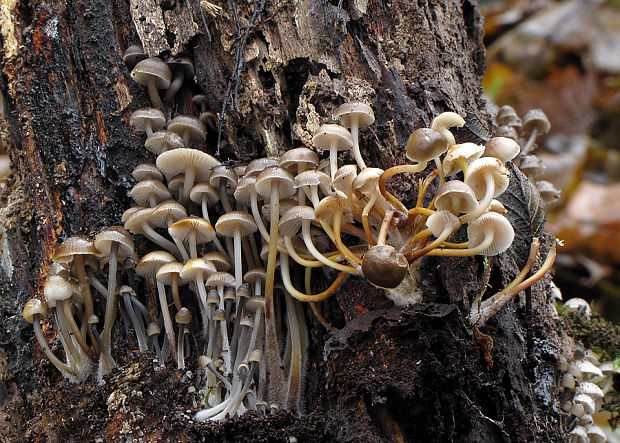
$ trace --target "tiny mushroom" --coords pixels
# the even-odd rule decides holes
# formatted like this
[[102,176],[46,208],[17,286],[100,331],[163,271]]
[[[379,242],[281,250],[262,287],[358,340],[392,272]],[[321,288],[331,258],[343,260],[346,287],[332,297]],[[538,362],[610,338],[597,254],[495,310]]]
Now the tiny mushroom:
[[159,58],[153,57],[141,61],[136,64],[131,73],[133,80],[142,85],[147,86],[151,102],[154,107],[158,108],[163,112],[167,111],[159,95],[158,89],[167,89],[172,79],[172,73],[166,64]]

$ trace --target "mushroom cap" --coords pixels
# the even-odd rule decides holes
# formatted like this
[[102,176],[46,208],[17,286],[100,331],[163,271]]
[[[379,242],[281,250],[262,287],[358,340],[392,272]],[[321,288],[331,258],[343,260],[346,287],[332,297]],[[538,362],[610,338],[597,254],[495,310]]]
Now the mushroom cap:
[[212,168],[220,164],[218,160],[208,154],[196,149],[186,148],[179,148],[162,153],[158,156],[156,162],[158,168],[163,172],[167,179],[169,179],[178,174],[186,172],[184,171],[191,167],[195,168],[195,181],[208,181],[209,176]]
[[153,131],[157,131],[162,128],[163,128],[166,122],[166,117],[161,110],[154,108],[140,108],[132,113],[129,124],[138,132],[145,132],[147,123],[150,122]]
[[145,59],[146,56],[141,45],[129,45],[123,54],[123,59],[124,63],[130,67],[132,67],[137,63]]
[[599,427],[592,423],[586,426],[585,429],[590,443],[603,443],[607,441],[607,436],[605,432]]
[[254,295],[248,299],[244,305],[244,309],[246,309],[251,312],[257,312],[259,309],[264,310],[265,306],[265,301],[264,296],[260,296]]
[[320,189],[323,194],[328,195],[331,193],[330,190],[331,180],[330,176],[321,171],[315,170],[308,170],[298,174],[295,178],[295,185],[294,185],[296,189],[306,186],[310,186],[317,185]]
[[219,305],[219,297],[218,293],[216,289],[211,289],[208,293],[206,301],[207,305]]
[[286,152],[280,157],[279,166],[296,175],[300,168],[307,169],[313,169],[318,166],[319,158],[317,154],[309,148],[303,147],[292,149]]
[[253,320],[248,316],[244,316],[240,321],[240,325],[243,326],[250,328],[252,328],[254,324]]
[[203,279],[207,279],[212,275],[217,273],[215,266],[211,262],[207,261],[202,258],[195,258],[187,261],[183,266],[180,275],[185,281],[194,280],[199,276],[202,276]]
[[315,220],[315,212],[313,208],[308,206],[295,206],[287,210],[280,220],[279,225],[279,229],[283,236],[294,237],[300,230],[304,221],[310,221]]
[[158,130],[146,139],[145,143],[145,147],[151,152],[158,155],[162,153],[170,150],[184,147],[183,139],[175,133],[167,130]]
[[125,229],[135,234],[142,234],[144,230],[143,225],[147,225],[152,226],[153,208],[145,208],[137,211],[128,216],[124,224]]
[[321,149],[331,149],[332,145],[337,151],[353,149],[353,138],[350,132],[345,128],[337,124],[325,124],[320,127],[312,139],[312,143]]
[[234,172],[236,173],[239,178],[243,177],[247,168],[248,165],[246,164],[240,163],[242,164],[238,164],[233,167]]
[[247,271],[244,276],[244,281],[252,285],[254,285],[259,281],[263,283],[266,281],[266,271],[262,268],[254,268]]
[[357,176],[357,165],[350,164],[340,167],[335,173],[332,185],[337,190],[346,194],[349,192],[349,188]]
[[530,178],[535,177],[541,174],[546,168],[546,167],[540,158],[536,155],[521,155],[520,158],[519,168],[524,174]]
[[131,72],[132,79],[143,86],[147,86],[149,78],[156,78],[156,87],[159,89],[167,89],[170,85],[172,78],[171,72],[168,66],[160,58],[152,57],[138,62]]
[[544,201],[548,203],[552,202],[560,198],[561,194],[560,190],[556,189],[554,184],[546,180],[540,180],[535,183],[536,187]]
[[180,193],[184,184],[184,173],[180,173],[176,174],[167,180],[168,188],[171,192],[178,193],[176,194]]
[[221,285],[227,287],[235,287],[235,277],[229,273],[225,272],[217,272],[212,274],[208,278],[206,283],[208,287],[213,287]]
[[225,165],[218,165],[212,169],[209,179],[209,184],[215,188],[218,189],[222,181],[224,181],[226,188],[227,194],[233,194],[237,186],[238,178],[232,167]]
[[406,156],[410,161],[423,162],[428,161],[446,152],[448,145],[447,140],[438,132],[432,129],[426,128],[420,128],[416,130],[409,136],[406,147]]
[[157,281],[163,284],[168,286],[172,285],[172,277],[176,275],[178,277],[177,282],[178,285],[183,285],[187,283],[186,279],[181,277],[181,272],[184,266],[182,263],[175,261],[161,265],[157,271],[155,276]]
[[482,157],[472,162],[469,166],[466,173],[464,182],[473,190],[479,200],[486,194],[486,182],[488,175],[493,178],[494,191],[493,196],[496,197],[505,191],[509,185],[508,171],[499,159],[492,157]]
[[255,349],[251,351],[248,357],[248,361],[251,362],[260,362],[262,359],[262,351],[259,349]]
[[339,195],[330,195],[322,199],[317,206],[315,212],[315,217],[329,224],[333,224],[335,214],[339,212],[343,214],[342,221],[345,222],[352,222],[352,217],[351,210],[349,206],[347,198]]
[[574,398],[573,402],[576,406],[578,404],[583,406],[585,414],[592,414],[596,411],[596,406],[594,401],[589,395],[585,394],[577,394]]
[[236,293],[236,298],[243,298],[248,299],[251,295],[251,288],[249,283],[243,283],[237,288]]
[[515,233],[513,228],[509,221],[504,216],[494,212],[486,212],[468,224],[467,231],[469,242],[469,248],[473,248],[481,244],[488,235],[493,235],[493,243],[485,250],[478,255],[493,256],[505,251],[510,247],[513,241]]
[[518,133],[514,127],[504,125],[498,127],[495,133],[496,138],[497,137],[504,137],[515,140],[518,138]]
[[168,231],[171,236],[179,241],[184,242],[188,240],[192,232],[194,232],[196,236],[196,244],[202,244],[210,242],[214,239],[216,234],[214,229],[208,221],[202,218],[193,216],[189,216],[178,220],[168,227]]
[[136,273],[141,276],[147,278],[154,278],[159,268],[166,263],[176,262],[176,258],[171,254],[165,251],[154,251],[147,254],[140,259],[136,268]]
[[215,225],[216,232],[220,235],[227,237],[233,237],[238,231],[242,237],[252,234],[257,231],[258,227],[253,217],[247,213],[242,211],[233,211],[221,215]]
[[[279,217],[283,216],[287,211],[298,204],[297,201],[289,198],[285,198],[280,200],[278,204],[279,208]],[[271,222],[271,204],[267,203],[261,207],[261,212],[262,216],[267,222]]]
[[580,374],[580,378],[583,379],[583,376],[590,377],[602,377],[603,375],[601,370],[594,364],[587,360],[575,360],[574,364]]
[[465,120],[458,114],[454,112],[443,112],[437,116],[433,119],[431,125],[431,129],[438,131],[441,129],[446,129],[452,127],[461,127],[465,125]]
[[571,298],[564,303],[564,307],[567,309],[567,312],[582,312],[589,318],[591,314],[591,308],[588,302],[581,298]]
[[353,120],[357,119],[358,128],[364,128],[373,124],[375,120],[374,112],[370,106],[362,102],[353,101],[341,105],[333,111],[333,117],[342,121],[343,126],[347,128],[351,128]]
[[153,179],[145,179],[135,184],[130,193],[131,196],[138,205],[149,205],[151,196],[153,197],[157,203],[171,198],[170,190],[160,181]]
[[495,199],[493,199],[486,211],[490,211],[498,213],[502,215],[504,215],[508,212],[504,205],[499,201]]
[[161,181],[164,179],[163,175],[156,166],[157,165],[146,163],[142,163],[137,165],[132,172],[132,176],[138,181],[148,179],[153,179]]
[[124,211],[121,217],[121,219],[125,224],[133,215],[133,214],[141,210],[146,209],[151,209],[144,206],[134,206]]
[[194,116],[186,115],[179,115],[172,119],[168,124],[167,129],[172,132],[177,134],[182,137],[185,132],[189,131],[191,139],[203,140],[206,136],[206,129],[204,123]]
[[507,122],[515,118],[518,118],[518,115],[513,107],[509,105],[503,105],[498,111],[496,117],[496,121],[498,126],[507,125]]
[[22,316],[28,323],[32,324],[34,320],[34,316],[38,315],[42,318],[47,317],[48,312],[48,308],[46,303],[40,300],[36,299],[30,299],[25,305],[22,312]]
[[201,112],[199,118],[210,130],[215,131],[217,130],[218,117],[216,116],[218,115],[211,111],[206,110],[208,111]]
[[461,170],[460,166],[456,163],[457,159],[462,158],[469,164],[474,160],[482,156],[485,148],[483,146],[472,143],[464,143],[451,146],[448,150],[443,160],[443,169],[445,177],[455,174]]
[[236,298],[235,290],[232,288],[225,288],[224,293],[224,300],[235,300]]
[[160,203],[152,209],[151,222],[152,226],[163,228],[168,228],[170,219],[173,223],[183,218],[187,217],[187,213],[185,207],[176,201],[171,199],[172,200],[167,200]]
[[231,266],[230,262],[227,257],[218,252],[210,252],[204,255],[203,254],[203,259],[207,260],[213,264],[218,272],[226,272],[230,270]]
[[267,201],[270,197],[272,185],[278,186],[280,199],[289,197],[295,193],[295,182],[292,174],[279,167],[275,166],[264,169],[258,176],[256,180],[255,187],[256,192],[265,198]]
[[250,162],[247,167],[245,173],[244,178],[247,177],[257,176],[264,170],[269,167],[275,166],[279,166],[279,159],[276,157],[268,157],[256,159]]
[[510,138],[504,137],[494,137],[485,143],[484,156],[487,157],[495,157],[505,163],[515,158],[520,152],[520,147],[517,142]]
[[73,286],[65,279],[59,276],[50,276],[44,284],[44,293],[45,299],[48,305],[54,307],[57,301],[67,300],[73,295]]
[[593,398],[594,400],[603,398],[604,394],[601,388],[595,384],[591,382],[579,382],[578,392],[581,393],[586,394]]
[[371,168],[366,168],[361,171],[354,180],[352,184],[353,189],[365,193],[378,193],[379,191],[378,183],[380,178],[384,171],[383,169],[369,167]]
[[102,231],[96,235],[93,243],[95,248],[101,253],[109,256],[111,248],[113,243],[118,243],[118,258],[124,258],[130,256],[134,253],[135,249],[134,241],[128,231],[124,228],[120,226],[113,226]]
[[226,315],[224,310],[222,309],[216,309],[213,314],[213,319],[216,321],[225,321],[226,319]]
[[167,64],[170,69],[176,73],[177,71],[181,70],[183,74],[185,79],[193,79],[195,72],[193,63],[191,59],[187,57],[171,56],[167,60]]
[[57,245],[53,257],[53,261],[61,263],[67,263],[72,261],[75,255],[98,255],[98,251],[94,248],[93,241],[84,236],[72,236],[63,241],[60,245]]
[[362,273],[369,282],[376,286],[383,288],[395,288],[402,282],[408,272],[409,266],[408,262],[404,255],[396,251],[395,248],[389,245],[378,245],[372,247],[364,256],[362,260]]
[[149,323],[147,327],[147,334],[149,337],[152,336],[157,335],[161,332],[161,328],[155,323]]
[[540,109],[532,109],[526,113],[523,122],[523,126],[522,130],[524,134],[529,134],[536,128],[538,134],[543,134],[547,133],[550,129],[551,125],[545,113]]
[[426,222],[427,226],[435,237],[439,237],[445,230],[449,230],[451,232],[455,232],[461,225],[458,217],[450,211],[446,209],[442,209],[444,210],[439,210],[429,216]]
[[459,180],[452,180],[446,182],[438,188],[435,194],[435,207],[439,210],[448,210],[456,215],[474,210],[478,206],[478,202],[476,196],[471,188],[463,182]]
[[253,176],[249,177],[244,177],[239,181],[235,190],[233,194],[235,199],[240,203],[247,207],[251,206],[251,201],[252,195],[256,194],[255,187],[256,177]]
[[186,307],[182,307],[175,315],[175,321],[176,323],[186,325],[184,324],[189,324],[191,321],[192,316],[190,312]]
[[195,184],[190,192],[190,200],[197,204],[201,204],[202,198],[206,196],[208,205],[212,205],[218,202],[220,198],[218,191],[212,186],[207,182],[201,182],[196,184]]
[[193,94],[191,101],[197,105],[201,107],[206,107],[208,103],[206,95],[202,94],[195,94],[194,96]]

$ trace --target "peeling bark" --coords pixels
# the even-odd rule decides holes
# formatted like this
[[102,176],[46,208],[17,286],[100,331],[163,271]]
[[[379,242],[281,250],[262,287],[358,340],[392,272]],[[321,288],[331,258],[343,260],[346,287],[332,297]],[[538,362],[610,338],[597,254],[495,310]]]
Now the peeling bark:
[[[31,329],[20,317],[25,300],[40,294],[55,242],[74,234],[90,235],[110,225],[119,224],[122,211],[130,205],[131,172],[137,163],[152,158],[128,126],[130,113],[148,102],[146,91],[132,82],[122,60],[123,49],[140,40],[149,55],[189,55],[196,61],[197,85],[183,88],[173,112],[196,112],[189,95],[203,90],[213,111],[219,112],[227,99],[222,138],[221,160],[245,160],[310,144],[311,135],[336,106],[349,99],[365,99],[374,107],[377,123],[361,133],[362,154],[369,165],[385,168],[405,161],[403,146],[412,129],[427,125],[438,112],[452,110],[467,116],[468,124],[456,134],[461,141],[484,139],[489,120],[479,86],[484,67],[481,18],[475,2],[348,1],[339,12],[335,0],[269,1],[244,40],[255,2],[238,2],[238,22],[228,2],[221,2],[222,13],[214,17],[203,10],[212,40],[206,39],[198,1],[52,0],[38,3],[4,2],[0,9],[0,31],[3,37],[3,102],[0,136],[11,158],[12,172],[7,192],[0,196],[2,254],[0,267],[0,441],[46,440],[65,441],[104,439],[119,441],[126,434],[147,441],[252,440],[383,441],[561,441],[563,424],[554,377],[554,365],[561,342],[551,296],[542,282],[532,287],[530,311],[518,299],[500,312],[484,332],[494,340],[490,369],[465,321],[469,305],[480,289],[481,258],[423,258],[420,267],[423,304],[404,310],[394,308],[382,292],[353,277],[326,305],[326,315],[341,330],[332,337],[314,323],[304,417],[282,412],[264,417],[249,414],[224,424],[195,424],[186,412],[191,401],[176,370],[153,373],[148,361],[125,351],[122,368],[98,387],[94,380],[72,386],[36,350]],[[498,259],[491,275],[489,294],[505,285],[518,273],[515,252]],[[393,185],[393,191],[407,203],[415,196],[416,185],[402,176]],[[218,134],[209,134],[205,150],[214,153]],[[237,96],[233,74],[241,66]]]

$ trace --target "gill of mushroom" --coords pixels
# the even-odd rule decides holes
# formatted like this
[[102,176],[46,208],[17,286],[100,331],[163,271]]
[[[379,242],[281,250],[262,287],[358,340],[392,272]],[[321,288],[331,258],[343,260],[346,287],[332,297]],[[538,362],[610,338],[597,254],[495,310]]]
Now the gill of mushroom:
[[509,183],[508,175],[508,171],[499,159],[492,157],[482,157],[472,162],[468,167],[464,182],[473,190],[479,200],[478,207],[462,216],[460,218],[462,224],[468,223],[484,213],[490,205],[493,198],[504,192],[507,188]]
[[181,253],[175,244],[155,231],[151,225],[153,217],[154,208],[143,208],[134,212],[127,217],[124,224],[125,229],[135,234],[141,234],[157,245],[164,249],[170,253],[181,257]]
[[174,57],[170,56],[167,61],[167,64],[174,76],[170,85],[167,89],[164,95],[164,101],[167,105],[171,105],[175,96],[180,89],[185,79],[189,80],[194,77],[194,67],[191,59],[184,57]]
[[[216,234],[214,229],[208,221],[202,218],[194,216],[190,216],[178,220],[168,227],[168,231],[178,247],[182,254],[185,250],[184,245],[185,241],[189,244],[190,258],[198,258],[197,245],[211,242],[215,238]],[[184,255],[185,261],[189,260]]]
[[312,143],[322,149],[327,149],[330,153],[329,157],[330,163],[330,176],[333,181],[337,168],[337,155],[338,151],[352,149],[353,145],[353,138],[350,132],[345,128],[337,124],[325,124],[318,128],[317,133],[313,136]]
[[[217,190],[207,182],[200,182],[195,185],[190,192],[190,200],[195,203],[201,206],[202,217],[210,223],[212,224],[209,216],[208,207],[218,202],[220,198]],[[228,254],[219,240],[217,236],[212,240],[218,252],[228,258]]]
[[140,108],[132,113],[130,120],[130,126],[134,127],[135,130],[140,133],[146,133],[147,137],[151,137],[154,133],[164,127],[166,120],[164,113],[160,109],[154,108]]
[[35,336],[37,341],[50,361],[63,375],[72,380],[76,377],[78,373],[76,369],[61,361],[50,349],[43,335],[40,322],[43,318],[47,317],[48,311],[47,304],[37,299],[30,299],[24,307],[22,314],[23,317],[27,322],[32,324]]
[[178,115],[171,120],[168,124],[167,129],[172,132],[180,136],[183,140],[184,148],[189,148],[190,141],[197,140],[204,140],[206,135],[206,129],[204,124],[196,117],[189,115]]

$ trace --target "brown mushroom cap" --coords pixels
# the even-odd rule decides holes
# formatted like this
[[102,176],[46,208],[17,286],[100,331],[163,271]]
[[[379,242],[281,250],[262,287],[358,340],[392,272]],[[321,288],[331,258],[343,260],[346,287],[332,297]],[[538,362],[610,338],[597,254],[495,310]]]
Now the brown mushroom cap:
[[446,139],[437,131],[427,128],[420,128],[416,130],[409,136],[406,147],[406,155],[409,160],[419,162],[428,161],[446,152],[448,145]]
[[212,168],[220,164],[219,161],[210,155],[196,149],[184,148],[179,148],[162,153],[158,156],[156,162],[157,166],[163,173],[169,179],[176,175],[185,171],[188,167],[192,167],[196,168],[196,181],[208,181],[209,176]]
[[123,212],[121,219],[123,223],[126,223],[135,213],[144,209],[151,209],[144,206],[133,206]]
[[22,316],[28,323],[32,324],[34,320],[34,316],[38,315],[42,318],[46,318],[48,313],[48,308],[46,303],[40,300],[36,299],[30,299],[25,305],[22,312]]
[[147,224],[152,227],[152,220],[153,208],[147,208],[136,211],[129,216],[128,216],[124,224],[125,229],[135,234],[144,234],[144,229],[143,224]]
[[188,280],[182,277],[181,274],[184,265],[179,262],[176,261],[172,262],[166,263],[160,266],[156,273],[156,280],[162,284],[170,286],[172,283],[172,279],[175,274],[178,278],[177,282],[179,286],[182,285],[187,284]]
[[167,59],[167,64],[170,69],[176,73],[179,69],[183,74],[184,78],[189,80],[194,77],[195,71],[193,63],[191,59],[187,57],[171,56]]
[[151,223],[153,227],[168,228],[169,222],[171,219],[173,223],[188,216],[184,206],[174,200],[168,200],[163,202],[162,202],[152,209]]
[[267,200],[270,198],[272,184],[278,186],[280,199],[292,196],[295,192],[295,182],[291,173],[279,167],[268,167],[259,174],[256,180],[255,186],[256,192],[262,196]]
[[279,159],[276,157],[269,157],[265,158],[261,158],[253,160],[248,165],[246,169],[244,178],[247,177],[257,176],[264,170],[269,167],[278,166],[279,164]]
[[488,235],[493,235],[493,242],[491,246],[484,251],[479,255],[493,256],[505,251],[511,246],[514,238],[514,230],[511,224],[504,216],[494,212],[486,212],[479,217],[468,224],[467,231],[469,242],[469,248],[474,248],[482,243]]
[[139,62],[145,59],[146,56],[141,45],[130,45],[125,51],[123,55],[123,59],[124,63],[131,67],[135,66]]
[[74,255],[98,255],[98,252],[95,248],[91,240],[84,236],[74,236],[68,238],[59,245],[57,245],[54,253],[53,260],[60,263],[66,263],[73,260]]
[[523,122],[523,128],[522,130],[524,134],[530,134],[535,128],[538,134],[544,134],[548,132],[551,126],[547,116],[541,109],[532,109],[526,113]]
[[182,307],[176,314],[175,317],[175,322],[179,324],[185,325],[190,323],[191,321],[192,316],[190,312],[186,307]]
[[158,270],[163,264],[175,262],[176,258],[170,253],[163,251],[154,251],[143,256],[136,267],[136,273],[141,276],[147,278],[154,278]]
[[235,190],[237,186],[238,178],[232,167],[225,165],[219,165],[214,167],[210,175],[209,180],[209,184],[218,190],[220,185],[222,181],[225,183],[227,192],[228,194],[232,194]]
[[136,131],[141,133],[146,131],[147,123],[150,123],[152,131],[157,131],[162,128],[163,128],[166,122],[166,117],[162,111],[156,108],[140,108],[132,113],[129,124],[136,129]]
[[194,185],[190,193],[190,200],[197,204],[201,204],[203,196],[206,196],[208,205],[212,205],[218,202],[220,198],[218,191],[212,186],[206,182],[201,182]]
[[145,143],[145,147],[151,152],[158,155],[169,150],[180,148],[184,146],[183,139],[175,133],[167,130],[158,130],[146,139]]
[[247,213],[240,211],[234,211],[221,215],[215,225],[215,228],[218,234],[227,237],[232,237],[239,231],[242,237],[256,232],[258,228],[256,223],[253,217]]
[[333,114],[334,118],[341,120],[345,128],[351,128],[353,119],[357,118],[359,128],[364,128],[373,124],[375,120],[374,112],[370,106],[361,102],[349,102],[337,107]]
[[138,205],[149,205],[151,197],[154,199],[156,204],[164,200],[171,199],[171,195],[168,189],[161,181],[153,179],[146,179],[139,182],[131,189],[130,194],[131,196]]
[[217,114],[211,111],[206,110],[208,111],[201,112],[199,119],[212,131],[217,131],[218,123],[218,119]]
[[266,281],[266,271],[261,268],[254,268],[247,271],[244,276],[244,281],[249,284],[254,285],[259,281],[263,283]]
[[332,149],[332,146],[339,151],[352,149],[353,145],[353,138],[350,132],[345,128],[336,124],[325,124],[320,127],[312,139],[312,143],[321,149]]
[[197,258],[188,260],[182,268],[180,275],[185,281],[195,280],[198,276],[202,276],[203,280],[208,278],[217,272],[216,267],[210,262],[203,259],[205,258]]
[[292,149],[286,152],[280,157],[279,164],[281,167],[296,175],[300,167],[303,169],[313,169],[318,165],[319,159],[317,154],[313,151],[305,147],[300,147],[298,148]]
[[443,165],[444,175],[447,176],[453,175],[461,170],[460,166],[456,163],[459,158],[464,159],[468,164],[472,161],[482,156],[485,151],[483,146],[472,143],[463,143],[451,146],[448,150],[443,160]]
[[435,194],[435,207],[439,210],[448,210],[456,215],[474,210],[478,205],[477,199],[475,194],[471,188],[463,182],[459,180],[452,180],[445,183],[438,188]]
[[409,266],[408,262],[404,255],[397,252],[394,247],[387,245],[378,245],[372,247],[364,256],[362,262],[362,273],[369,282],[377,286],[384,288],[395,288],[402,282],[408,272]]
[[141,85],[146,86],[150,77],[154,77],[157,81],[156,85],[158,89],[167,89],[169,86],[172,79],[172,75],[170,70],[166,64],[159,58],[154,57],[143,60],[136,64],[131,73],[132,79]]
[[132,171],[132,175],[135,179],[139,181],[149,179],[153,179],[161,181],[164,179],[163,175],[155,165],[146,163],[141,163]]
[[96,235],[94,241],[94,246],[101,254],[109,255],[113,243],[118,243],[118,257],[123,258],[131,256],[135,250],[134,242],[131,236],[127,230],[120,226],[112,226],[101,232]]
[[235,277],[227,272],[217,272],[210,275],[207,280],[206,285],[210,287],[215,287],[221,285],[227,287],[235,287]]
[[252,176],[248,177],[246,176],[239,181],[233,195],[234,195],[235,200],[247,207],[251,206],[251,201],[252,195],[256,194],[255,187],[256,177]]
[[190,135],[190,139],[204,140],[206,136],[206,129],[204,123],[194,116],[184,115],[179,115],[171,120],[168,124],[167,130],[177,134],[182,137],[188,130]]
[[494,157],[500,159],[504,163],[505,163],[515,158],[520,153],[520,147],[513,139],[505,137],[492,137],[485,145],[484,156],[489,157]]
[[202,258],[212,263],[215,267],[218,272],[226,272],[231,269],[231,265],[229,259],[225,256],[218,252],[210,252],[205,254]]
[[205,219],[193,216],[189,216],[179,220],[169,226],[168,231],[172,237],[182,242],[187,241],[192,231],[196,233],[196,243],[201,244],[211,242],[215,237],[215,231],[209,222]]

